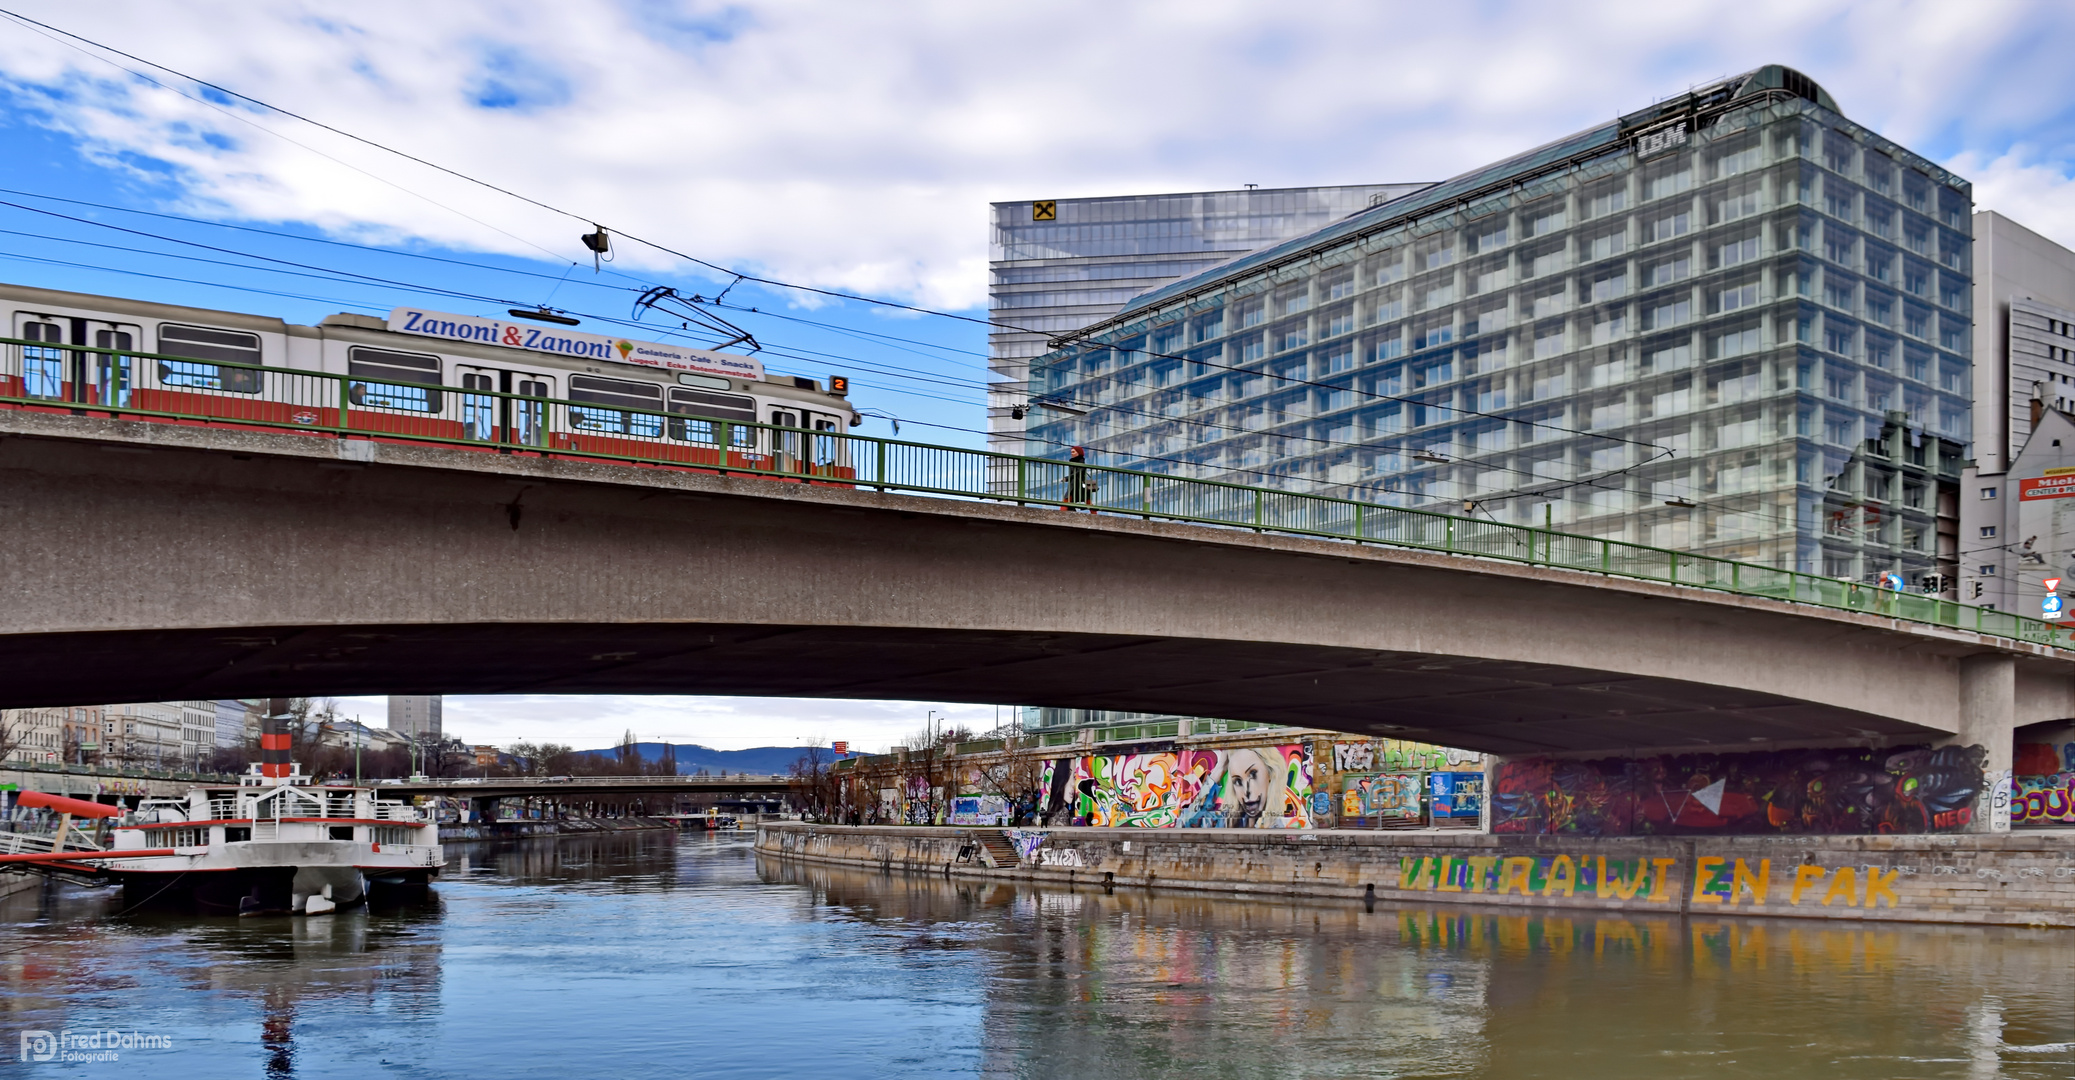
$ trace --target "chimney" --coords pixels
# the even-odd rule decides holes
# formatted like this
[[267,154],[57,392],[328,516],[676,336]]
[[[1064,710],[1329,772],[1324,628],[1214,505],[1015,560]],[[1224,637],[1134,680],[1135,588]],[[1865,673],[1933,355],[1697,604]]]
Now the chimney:
[[261,770],[263,777],[274,778],[277,783],[285,782],[291,774],[292,741],[290,699],[269,699],[266,712],[261,721]]

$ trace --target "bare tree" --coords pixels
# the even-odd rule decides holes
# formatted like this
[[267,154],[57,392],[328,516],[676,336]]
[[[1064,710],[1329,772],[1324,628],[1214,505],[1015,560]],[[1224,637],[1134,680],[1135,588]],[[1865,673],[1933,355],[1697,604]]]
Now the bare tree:
[[831,771],[827,750],[817,735],[790,766],[790,786],[796,807],[813,820],[828,821],[835,815],[840,804],[840,788]]
[[1044,793],[1044,759],[1038,752],[1038,742],[1032,737],[1019,731],[1001,735],[1001,751],[981,757],[971,768],[973,779],[983,793],[1001,796],[1010,806],[1012,823],[1019,825],[1039,810]]
[[26,710],[0,709],[0,761],[11,760],[22,746],[29,727],[29,722],[24,714]]

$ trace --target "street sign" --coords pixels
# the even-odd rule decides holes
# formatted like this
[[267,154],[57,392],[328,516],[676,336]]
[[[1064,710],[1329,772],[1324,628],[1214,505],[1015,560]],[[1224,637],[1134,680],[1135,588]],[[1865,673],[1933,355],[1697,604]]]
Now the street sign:
[[2056,594],[2050,593],[2042,598],[2042,618],[2051,621],[2057,621],[2062,619],[2064,615],[2063,598]]
[[2046,578],[2043,582],[2046,591],[2050,593],[2056,592],[2062,580],[2061,578]]

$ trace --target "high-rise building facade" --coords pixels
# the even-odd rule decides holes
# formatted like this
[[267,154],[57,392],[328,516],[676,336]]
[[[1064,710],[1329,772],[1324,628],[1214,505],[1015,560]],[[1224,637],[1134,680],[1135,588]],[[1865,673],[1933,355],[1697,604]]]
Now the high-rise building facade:
[[2061,478],[2075,476],[2075,441],[2066,421],[2075,404],[2075,252],[1995,212],[1981,212],[1974,219],[1976,277],[1975,467],[1963,475],[1958,582],[1962,601],[2023,615],[2041,616],[2047,581],[2075,572],[2075,484]]
[[1971,435],[1971,186],[1963,179],[1854,123],[1807,77],[1775,65],[1691,92],[1153,290],[1030,366],[1031,397],[1075,411],[1032,411],[1032,453],[1085,444],[1093,461],[1484,516],[1858,579],[1895,571],[1916,583],[1948,580],[1958,477]]
[[1048,351],[1048,340],[1107,318],[1139,293],[1263,247],[1303,234],[1365,208],[1421,189],[1425,184],[1382,184],[999,202],[991,207],[989,318],[998,324],[990,334],[990,366],[999,377],[989,400],[990,450],[1022,454],[1027,402],[1024,387],[1029,360]]
[[438,741],[442,736],[442,714],[443,698],[436,696],[389,696],[388,701],[387,729],[415,738],[429,738]]

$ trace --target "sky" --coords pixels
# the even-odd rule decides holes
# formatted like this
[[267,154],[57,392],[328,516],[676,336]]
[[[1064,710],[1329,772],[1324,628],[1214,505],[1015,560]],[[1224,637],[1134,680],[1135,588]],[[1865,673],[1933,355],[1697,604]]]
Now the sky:
[[[633,0],[323,4],[269,0],[0,0],[0,9],[57,29],[0,17],[0,280],[261,313],[309,323],[341,309],[380,313],[403,303],[473,314],[544,303],[629,335],[683,340],[677,325],[635,315],[634,298],[654,284],[712,297],[736,279],[712,267],[946,312],[951,318],[739,281],[724,300],[776,373],[851,375],[868,433],[971,447],[982,439],[988,202],[1210,189],[1438,180],[1763,63],[1788,63],[1822,83],[1847,116],[1973,180],[1976,202],[2075,247],[2075,68],[2062,55],[2075,34],[2075,6],[2067,3],[1761,0],[1731,2],[1235,2],[1231,0],[1036,3]],[[626,731],[729,748],[835,737],[876,748],[905,738],[938,703],[841,703],[740,699],[499,697],[450,700],[448,727],[476,741],[546,740],[603,746]],[[211,83],[431,163],[424,165],[192,82]],[[611,262],[596,268],[577,237],[601,223],[618,238]],[[992,707],[960,706],[972,726],[992,727]],[[504,194],[435,169],[435,164],[496,185]]]

